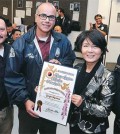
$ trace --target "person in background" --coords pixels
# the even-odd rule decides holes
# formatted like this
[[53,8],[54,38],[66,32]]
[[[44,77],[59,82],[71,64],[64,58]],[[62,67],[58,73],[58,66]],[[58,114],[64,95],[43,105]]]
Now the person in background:
[[76,41],[76,45],[82,54],[83,58],[85,62],[80,64],[76,65],[76,68],[78,68],[78,72],[75,85],[74,92],[71,98],[72,102],[72,104],[70,112],[70,121],[69,119],[70,127],[70,134],[106,134],[106,130],[109,126],[108,119],[108,117],[110,114],[113,102],[114,93],[115,93],[114,75],[109,71],[106,68],[102,63],[103,56],[106,52],[106,48],[107,44],[105,39],[104,37],[99,31],[95,30],[87,30],[89,31],[84,31],[77,37]]
[[11,134],[13,125],[13,110],[12,106],[9,105],[9,103],[7,93],[5,89],[4,80],[5,69],[6,61],[8,57],[10,47],[7,43],[6,45],[7,31],[6,22],[5,18],[1,17],[0,18],[0,134]]
[[65,15],[64,9],[60,8],[58,10],[58,17],[56,19],[56,24],[54,25],[59,25],[62,29],[62,33],[66,35],[68,35],[71,31],[71,22],[69,18],[67,18],[69,17]]
[[7,37],[10,38],[11,38],[12,34],[12,32],[13,28],[11,23],[8,19],[7,24]]
[[7,38],[7,42],[9,45],[13,45],[12,44],[15,40],[21,36],[21,30],[17,29],[13,29],[12,32],[12,37],[11,38]]
[[102,21],[102,18],[103,20],[102,15],[98,14],[97,15],[96,14],[94,18],[96,22],[95,24],[90,23],[90,30],[95,29],[102,33],[104,36],[108,35],[108,27],[105,23],[104,25]]
[[17,29],[13,29],[12,32],[12,39],[15,40],[21,36],[21,30]]
[[113,111],[115,115],[114,128],[114,134],[120,134],[120,56],[119,54],[117,61],[117,63],[114,70],[115,78],[116,89],[116,93],[114,97],[114,100]]
[[62,33],[62,31],[61,27],[57,25],[57,26],[54,27],[54,31],[59,32],[57,33]]
[[39,6],[36,11],[35,18],[36,25],[29,29],[28,32],[19,38],[12,44],[9,56],[6,67],[5,78],[5,83],[7,91],[11,104],[16,104],[18,107],[19,115],[18,113],[19,121],[19,134],[37,134],[38,129],[40,133],[41,134],[56,134],[56,130],[57,124],[54,122],[44,119],[40,117],[38,119],[38,115],[34,112],[34,108],[36,97],[36,93],[35,89],[37,85],[38,86],[41,73],[44,61],[47,61],[56,64],[72,67],[75,59],[75,55],[72,49],[71,43],[70,42],[65,35],[55,32],[53,29],[55,22],[56,9],[55,8],[52,4],[47,2],[48,3],[41,3]]

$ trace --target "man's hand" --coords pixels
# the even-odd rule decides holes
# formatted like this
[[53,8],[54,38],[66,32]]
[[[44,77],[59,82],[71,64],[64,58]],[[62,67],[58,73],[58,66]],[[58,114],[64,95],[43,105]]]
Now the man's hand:
[[48,62],[53,63],[61,65],[61,64],[57,59],[53,59]]
[[90,21],[89,26],[90,24],[90,30],[94,29],[93,28],[93,25]]
[[38,118],[39,117],[37,113],[34,112],[34,104],[35,106],[34,102],[30,101],[32,100],[27,100],[25,103],[26,111],[33,117]]
[[81,96],[79,95],[73,94],[71,98],[73,104],[74,104],[78,107],[82,104],[83,100]]

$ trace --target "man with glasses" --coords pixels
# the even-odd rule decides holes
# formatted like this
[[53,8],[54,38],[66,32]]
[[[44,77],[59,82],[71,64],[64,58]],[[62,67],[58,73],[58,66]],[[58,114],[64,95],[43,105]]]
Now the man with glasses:
[[102,23],[102,15],[98,14],[97,15],[96,14],[94,18],[96,22],[95,24],[90,23],[90,30],[95,29],[96,29],[100,32],[105,36],[108,35],[108,26],[107,25]]
[[35,18],[36,25],[32,27],[29,31],[14,42],[11,48],[6,68],[5,81],[6,88],[8,92],[9,97],[11,104],[15,104],[18,106],[19,110],[19,134],[36,134],[39,129],[40,134],[55,134],[56,132],[56,128],[57,124],[54,122],[38,117],[38,116],[34,111],[34,103],[36,98],[36,94],[35,89],[39,82],[40,77],[43,64],[44,61],[46,61],[67,66],[72,67],[75,59],[75,55],[73,51],[72,50],[71,44],[65,35],[55,32],[53,29],[55,22],[56,9],[55,8],[51,3],[42,3],[37,9],[36,11]]

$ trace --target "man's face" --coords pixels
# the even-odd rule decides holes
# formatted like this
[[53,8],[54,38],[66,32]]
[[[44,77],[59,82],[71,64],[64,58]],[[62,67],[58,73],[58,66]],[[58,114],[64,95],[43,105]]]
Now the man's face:
[[[38,12],[35,16],[35,21],[37,25],[37,32],[39,33],[46,34],[50,32],[53,27],[55,23],[56,9],[50,4],[46,4],[44,3],[38,7]],[[53,16],[53,19],[49,18],[52,16]],[[45,17],[46,16],[48,17]]]
[[99,25],[102,23],[102,18],[98,16],[98,17],[95,18],[96,23]]
[[5,22],[1,19],[0,20],[0,44],[2,44],[5,40],[7,37],[7,33],[6,26]]
[[21,36],[21,32],[20,31],[16,31],[12,36],[13,40],[15,40]]
[[10,33],[12,32],[13,27],[11,26],[9,27],[7,27],[7,32]]
[[59,33],[62,33],[62,30],[60,26],[55,26],[54,30]]

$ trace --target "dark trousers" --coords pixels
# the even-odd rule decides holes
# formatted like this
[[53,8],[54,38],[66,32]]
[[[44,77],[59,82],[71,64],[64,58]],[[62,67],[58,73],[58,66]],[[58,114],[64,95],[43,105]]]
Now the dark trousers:
[[35,118],[30,116],[25,110],[20,110],[19,108],[19,115],[18,113],[19,123],[19,134],[37,134],[38,129],[40,133],[41,134],[56,134],[56,131],[57,123],[52,122],[48,120],[41,118]]
[[[75,127],[70,127],[70,134],[88,134],[84,132],[78,127],[78,126],[77,124]],[[106,131],[102,132],[96,133],[98,134],[106,134]],[[94,134],[95,134],[95,133],[91,133]]]
[[116,117],[115,116],[114,127],[114,134],[120,134],[120,118]]

